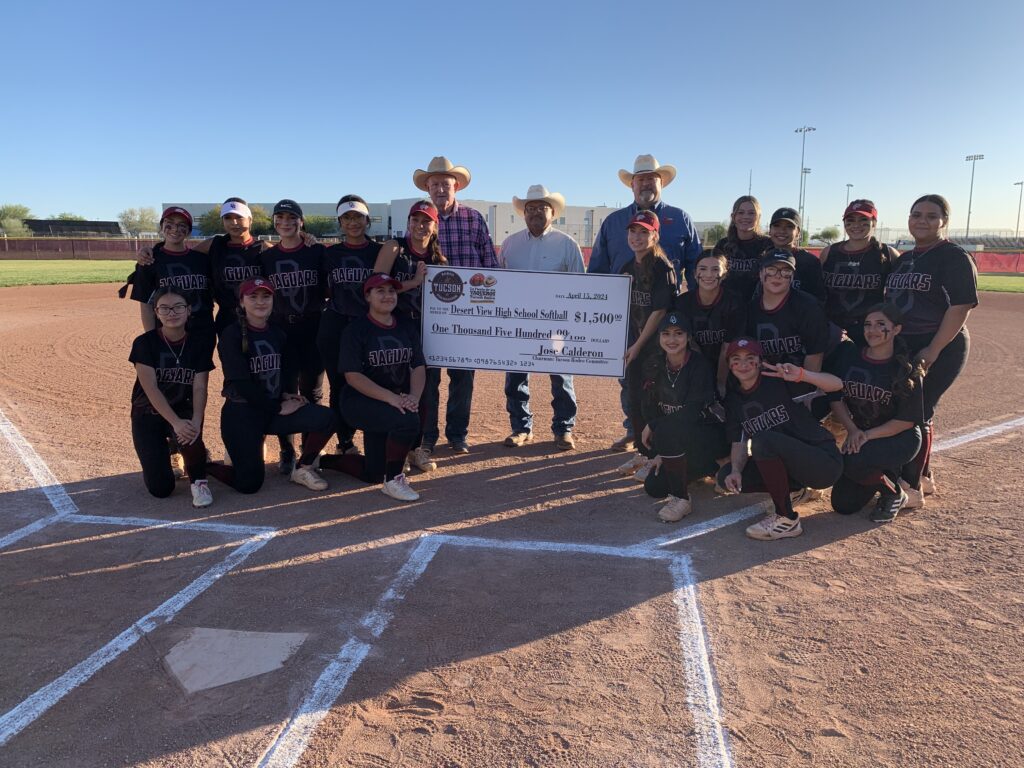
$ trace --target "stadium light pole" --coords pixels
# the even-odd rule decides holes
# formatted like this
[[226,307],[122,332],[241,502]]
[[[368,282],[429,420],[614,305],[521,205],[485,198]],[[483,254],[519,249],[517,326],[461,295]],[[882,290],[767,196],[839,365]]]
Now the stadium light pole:
[[850,196],[850,191],[851,189],[854,185],[851,183],[847,183],[846,185],[847,191],[846,200],[846,204],[847,208],[849,206]]
[[973,154],[965,157],[965,161],[970,162],[972,166],[971,178],[969,196],[969,201],[965,236],[965,240],[969,238],[969,234],[971,211],[973,196],[973,187],[975,171],[975,165],[977,160],[984,160],[984,154]]
[[802,219],[804,210],[805,182],[805,174],[804,172],[806,136],[808,132],[814,132],[816,128],[806,125],[793,131],[802,135],[801,154],[801,166],[800,189],[798,208]]
[[1021,204],[1024,199],[1024,180],[1013,183],[1021,188],[1019,195],[1017,219],[1015,230],[1015,241],[1019,247],[1020,244],[1019,233],[1021,210]]

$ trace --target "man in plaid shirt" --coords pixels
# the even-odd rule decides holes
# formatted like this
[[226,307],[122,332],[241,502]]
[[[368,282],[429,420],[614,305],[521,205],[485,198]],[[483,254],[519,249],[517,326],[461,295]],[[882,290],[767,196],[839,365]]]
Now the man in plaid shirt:
[[[414,186],[428,193],[439,212],[438,237],[439,247],[451,266],[487,269],[501,268],[484,217],[476,210],[458,204],[455,193],[467,187],[472,179],[469,170],[461,166],[455,166],[443,156],[432,159],[426,170],[415,170],[413,177]],[[463,454],[469,451],[467,440],[475,371],[448,369],[449,386],[446,414],[445,435],[453,452]],[[422,470],[432,469],[435,465],[430,456],[439,437],[439,392],[441,377],[440,368],[428,368],[424,397],[424,428],[421,448],[413,452],[412,462]]]

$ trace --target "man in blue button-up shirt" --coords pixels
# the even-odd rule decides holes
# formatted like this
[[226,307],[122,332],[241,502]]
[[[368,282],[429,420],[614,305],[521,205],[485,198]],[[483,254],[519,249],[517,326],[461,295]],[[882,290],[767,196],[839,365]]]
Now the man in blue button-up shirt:
[[[670,165],[660,165],[652,155],[640,155],[635,160],[633,172],[619,170],[619,179],[634,192],[634,203],[609,215],[602,224],[593,247],[588,267],[590,273],[617,274],[635,257],[627,242],[628,223],[639,209],[652,209],[659,218],[661,227],[659,242],[676,269],[678,284],[684,275],[689,289],[694,289],[694,269],[702,250],[699,237],[688,214],[681,209],[665,204],[661,199],[662,188],[670,184],[676,175],[676,169]],[[633,451],[634,442],[625,402],[623,401],[625,436],[611,445],[616,450]]]

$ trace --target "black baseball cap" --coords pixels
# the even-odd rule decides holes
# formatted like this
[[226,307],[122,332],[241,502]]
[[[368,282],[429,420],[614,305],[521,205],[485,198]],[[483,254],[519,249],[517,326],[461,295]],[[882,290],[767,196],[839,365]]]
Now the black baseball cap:
[[779,264],[785,264],[796,270],[796,261],[794,255],[789,251],[784,249],[776,248],[764,254],[761,259],[760,266],[762,269],[768,266]]
[[275,215],[281,213],[291,213],[299,218],[303,218],[303,213],[301,208],[298,203],[293,200],[287,199],[283,199],[276,203],[273,209],[273,214]]
[[675,327],[688,334],[692,334],[692,325],[689,318],[685,315],[676,311],[669,311],[664,315],[659,324],[658,331],[660,333],[671,327]]
[[780,221],[789,221],[799,228],[802,226],[799,213],[794,208],[784,207],[775,211],[772,215],[770,221],[770,225],[773,225]]

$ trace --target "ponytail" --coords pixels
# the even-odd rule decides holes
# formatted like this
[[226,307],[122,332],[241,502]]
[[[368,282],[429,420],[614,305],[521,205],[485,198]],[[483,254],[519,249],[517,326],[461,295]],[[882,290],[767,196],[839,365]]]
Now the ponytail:
[[435,231],[431,236],[428,245],[428,251],[431,255],[430,260],[432,264],[439,265],[447,265],[448,261],[440,249],[438,236]]
[[247,317],[243,306],[239,305],[236,309],[237,316],[241,333],[241,349],[243,354],[248,355],[249,350],[248,329]]

